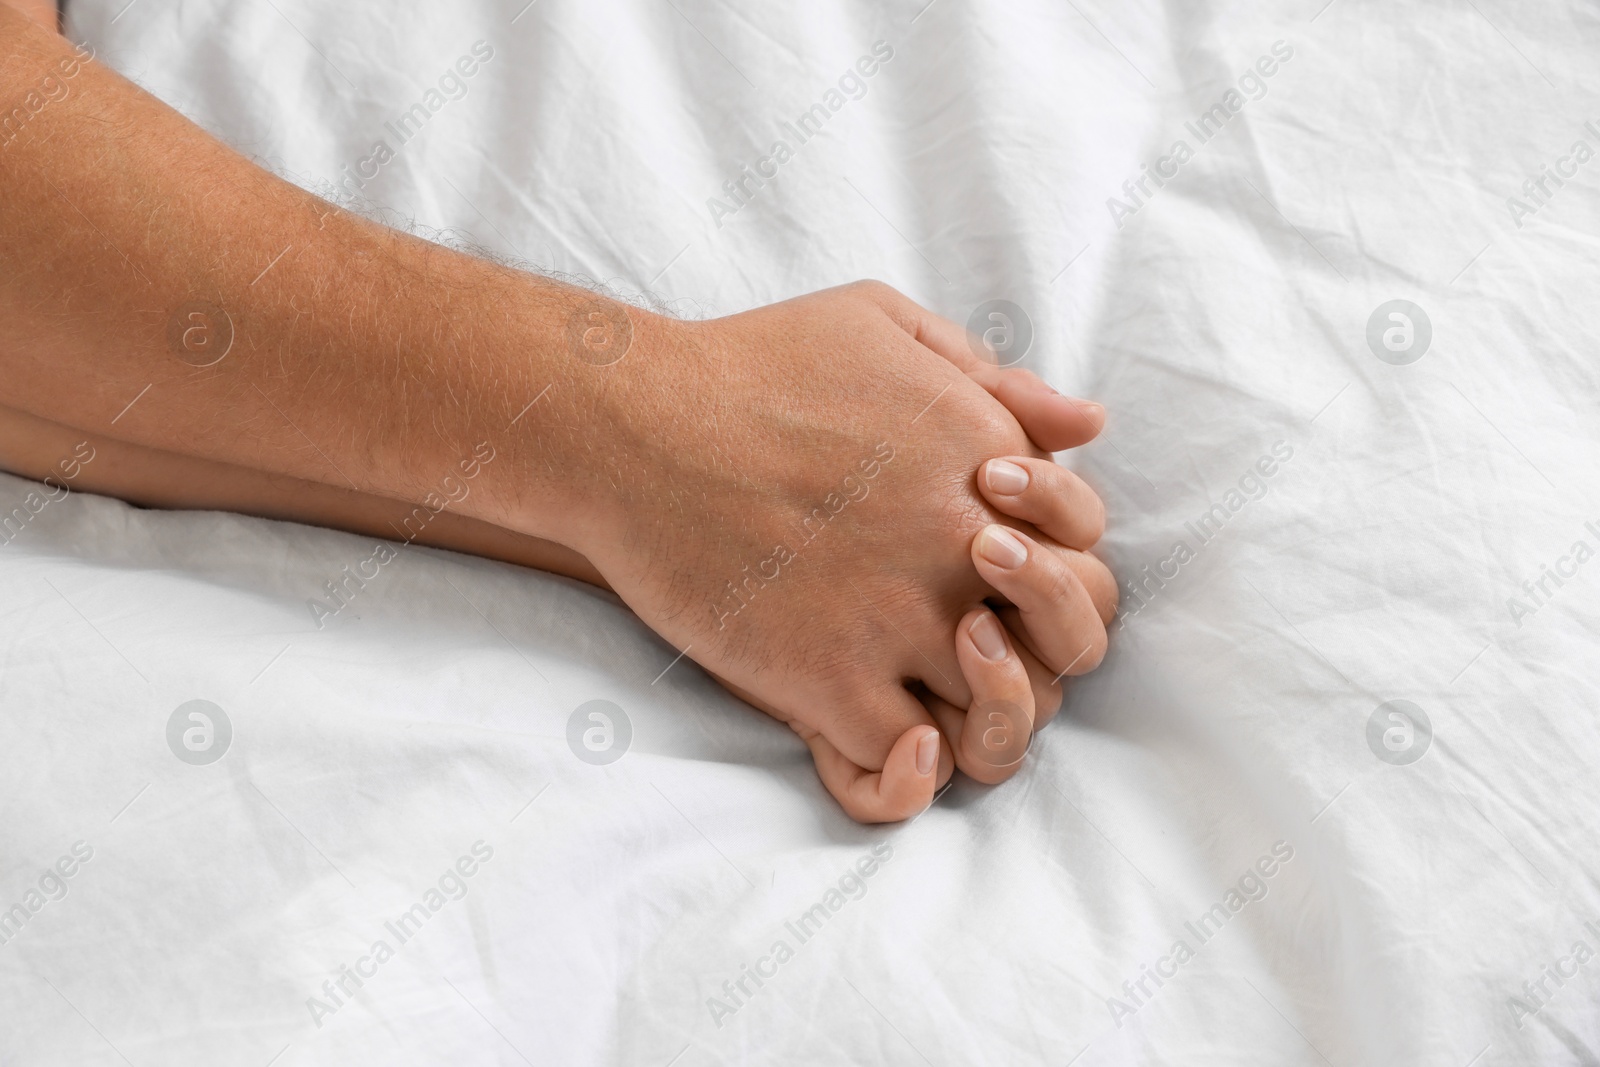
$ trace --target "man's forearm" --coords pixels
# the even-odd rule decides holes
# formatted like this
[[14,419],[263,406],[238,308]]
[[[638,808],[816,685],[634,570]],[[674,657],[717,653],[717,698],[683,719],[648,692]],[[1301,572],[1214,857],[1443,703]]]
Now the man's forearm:
[[[586,401],[572,385],[565,341],[568,320],[587,294],[441,248],[343,212],[249,163],[164,105],[100,65],[80,60],[67,43],[0,7],[0,106],[27,113],[0,140],[0,404],[139,444],[409,500],[420,500],[471,461],[484,441],[508,461],[489,464],[464,512],[570,544],[586,488],[567,461],[581,444]],[[563,525],[542,528],[536,514],[562,515]]]
[[[979,700],[1012,702],[1003,762],[975,766],[996,753],[958,748],[961,766],[986,782],[1015,769],[1036,717],[1059,703],[1059,677],[1092,668],[1103,654],[1116,582],[1084,549],[1094,538],[1046,506],[1024,510],[979,494],[974,471],[997,456],[1035,465],[1037,484],[1050,487],[1043,448],[1075,448],[1098,433],[1100,415],[1020,370],[992,367],[965,332],[880,283],[856,283],[705,322],[681,323],[599,302],[590,294],[456,254],[344,213],[261,171],[113,73],[74,60],[67,44],[16,15],[0,11],[0,108],[25,104],[13,130],[0,129],[0,407],[160,451],[163,468],[172,454],[425,504],[574,548],[649,626],[744,697],[797,727],[813,744],[824,780],[859,818],[901,818],[925,804],[950,766],[927,709],[907,687],[940,699],[946,717]],[[978,647],[980,602],[995,595],[1016,606],[1007,620],[1030,648]],[[107,479],[149,499],[195,501],[195,492]],[[1006,666],[1013,690],[984,685],[971,657]],[[209,503],[263,511],[262,497],[220,492]],[[300,502],[273,497],[266,510],[305,518]]]
[[27,16],[43,27],[52,30],[57,29],[58,17],[56,0],[0,0],[0,7],[9,7]]

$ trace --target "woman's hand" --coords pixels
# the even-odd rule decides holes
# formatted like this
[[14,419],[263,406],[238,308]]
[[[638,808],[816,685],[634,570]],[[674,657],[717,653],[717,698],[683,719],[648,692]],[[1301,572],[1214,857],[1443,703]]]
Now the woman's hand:
[[[1097,663],[1116,589],[1101,564],[1076,548],[1100,522],[1098,510],[1071,528],[1039,498],[1053,487],[1040,480],[1025,502],[1063,543],[995,508],[973,474],[992,456],[1017,456],[1034,471],[1053,466],[995,394],[1012,394],[1031,426],[1052,448],[1081,443],[1098,432],[1098,413],[1016,373],[996,372],[965,350],[983,385],[957,367],[966,335],[882,286],[867,284],[831,290],[707,323],[680,323],[628,313],[637,324],[627,356],[606,366],[585,366],[581,391],[601,399],[582,474],[598,495],[575,544],[644,621],[739,693],[833,754],[818,759],[824,780],[858,818],[904,817],[903,804],[874,809],[853,802],[860,789],[832,772],[845,765],[876,773],[895,760],[921,766],[928,728],[937,723],[913,689],[954,708],[969,708],[977,697],[963,658],[974,637],[956,625],[988,599],[1000,600],[1023,644],[1007,652],[1029,689],[1028,712],[1013,724],[1025,750],[1037,706],[1052,714],[1060,699],[1055,675]],[[1020,529],[1025,558],[1010,543],[995,564],[992,523]],[[964,767],[981,751],[963,743],[951,755]],[[992,767],[974,765],[978,776],[993,779]]]
[[918,724],[896,740],[880,770],[872,772],[849,761],[817,730],[791,723],[811,749],[820,779],[851,817],[863,822],[899,821],[919,813],[931,803],[937,789],[949,779],[955,764],[981,783],[996,784],[1010,777],[1021,766],[1039,720],[1029,673],[1014,641],[987,606],[966,613],[954,634],[954,651],[973,700],[963,709],[933,695],[924,700],[937,723],[937,729]]

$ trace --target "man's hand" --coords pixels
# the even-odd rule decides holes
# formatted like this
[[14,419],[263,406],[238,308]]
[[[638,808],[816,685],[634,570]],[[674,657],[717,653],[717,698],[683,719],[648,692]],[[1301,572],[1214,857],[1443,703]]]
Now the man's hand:
[[[619,362],[583,369],[572,388],[600,399],[583,421],[610,429],[588,442],[580,476],[593,490],[582,551],[643,620],[734,689],[861,772],[882,771],[914,728],[938,725],[913,689],[949,708],[967,709],[976,698],[959,651],[974,639],[956,623],[998,598],[1023,643],[1007,653],[1028,690],[1028,707],[1011,722],[1019,761],[1039,707],[1052,714],[1059,701],[1058,674],[1085,672],[1100,661],[1117,592],[1109,571],[1084,549],[1097,538],[1103,514],[1091,491],[1047,460],[1007,409],[953,363],[919,340],[919,324],[933,319],[885,287],[867,283],[831,290],[712,322],[677,323],[631,312],[633,348]],[[858,818],[904,818],[920,795],[896,788],[892,804],[862,805],[859,776],[826,755],[818,761],[825,782]],[[1081,406],[1021,382],[1031,399],[1060,423],[1056,445],[1092,436],[1099,424]],[[937,774],[926,775],[923,803],[955,760],[973,776],[990,782],[1015,770],[1015,761],[990,762],[972,745],[956,745]],[[1000,478],[1002,492],[980,488],[973,472],[997,454],[1031,477],[1032,490]],[[1038,528],[1010,520],[1006,510],[1036,516]]]
[[[118,439],[138,447],[399,501],[428,500],[487,448],[497,455],[459,505],[463,517],[560,544],[588,558],[649,625],[764,708],[818,736],[858,769],[880,771],[906,731],[935,723],[911,690],[968,709],[976,693],[950,640],[959,620],[994,599],[1012,632],[1032,704],[1012,721],[1019,738],[1060,701],[1055,677],[1097,662],[1115,589],[1099,562],[1079,551],[1086,522],[978,485],[973,472],[996,455],[1042,463],[1043,452],[1087,441],[1099,427],[1095,410],[1057,396],[1027,375],[984,366],[962,332],[879,285],[854,285],[707,323],[682,323],[602,302],[579,290],[470,258],[349,215],[255,167],[153,98],[1,7],[0,93],[12,98],[70,68],[71,85],[22,123],[0,156],[0,404],[44,421]],[[631,349],[588,351],[594,314],[632,337]],[[198,352],[187,344],[194,329],[221,341]]]

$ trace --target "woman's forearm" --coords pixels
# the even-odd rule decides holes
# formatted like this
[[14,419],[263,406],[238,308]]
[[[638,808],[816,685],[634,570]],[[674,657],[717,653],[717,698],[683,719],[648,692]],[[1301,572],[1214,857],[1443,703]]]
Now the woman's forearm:
[[[663,639],[814,742],[825,780],[841,799],[895,760],[917,787],[888,807],[851,807],[861,818],[903,818],[950,772],[918,690],[959,709],[994,691],[970,684],[951,632],[987,616],[986,598],[1005,597],[1032,650],[1015,649],[1020,679],[1037,690],[1006,728],[1004,773],[1032,730],[1035,708],[1054,707],[1061,675],[1091,670],[1103,654],[1116,583],[1067,524],[1067,544],[1004,529],[1052,517],[1044,508],[1025,519],[979,492],[975,471],[996,456],[1037,463],[1098,433],[1100,413],[1020,371],[991,367],[963,331],[878,282],[846,285],[703,323],[678,323],[450,251],[337,210],[230,151],[181,116],[10,9],[0,9],[0,99],[24,103],[10,127],[0,112],[0,407],[172,456],[409,504],[398,535],[445,511],[574,549]],[[987,782],[996,768],[961,765]]]
[[45,483],[45,491],[0,502],[0,546],[22,536],[41,500],[58,499],[62,492],[88,492],[119,498],[140,506],[165,509],[229,511],[343,530],[391,541],[448,549],[557,573],[609,589],[588,559],[570,548],[441,509],[356,492],[343,487],[267,473],[131,443],[55,423],[0,406],[0,470]]

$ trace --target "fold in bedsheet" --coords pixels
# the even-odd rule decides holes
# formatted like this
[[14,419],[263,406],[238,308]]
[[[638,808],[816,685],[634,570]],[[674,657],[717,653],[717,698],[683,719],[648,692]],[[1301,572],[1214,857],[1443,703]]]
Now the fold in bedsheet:
[[[1597,376],[1595,19],[1576,7],[1475,3],[909,3],[882,7],[477,0],[445,6],[276,0],[73,0],[70,31],[112,64],[243,151],[312,188],[543,268],[657,294],[685,315],[713,315],[872,275],[959,321],[998,298],[1022,307],[1035,337],[1025,361],[1060,388],[1107,402],[1110,432],[1074,462],[1109,502],[1106,554],[1124,581],[1124,610],[1105,668],[1076,684],[1017,779],[993,791],[961,783],[909,825],[863,829],[837,812],[789,731],[735,702],[604,593],[508,566],[265,520],[152,512],[0,476],[0,1063],[1077,1064],[1591,1063],[1600,1059],[1600,893],[1597,884]],[[313,608],[350,569],[368,576],[331,614]]]

